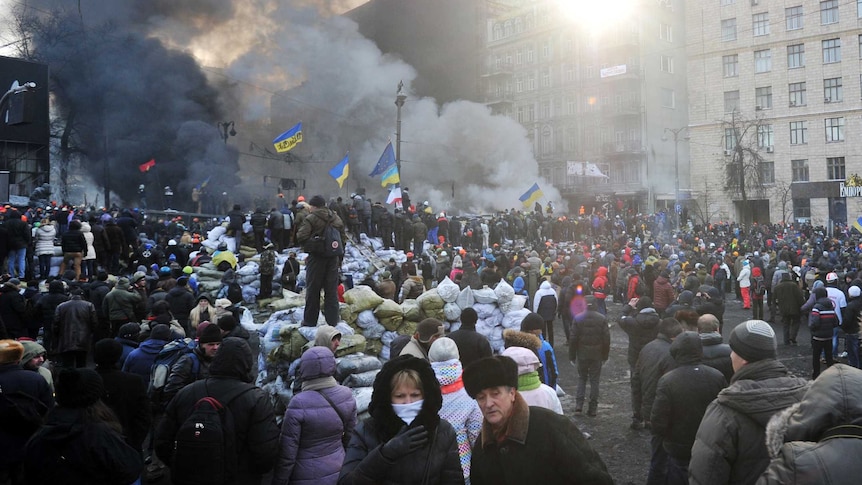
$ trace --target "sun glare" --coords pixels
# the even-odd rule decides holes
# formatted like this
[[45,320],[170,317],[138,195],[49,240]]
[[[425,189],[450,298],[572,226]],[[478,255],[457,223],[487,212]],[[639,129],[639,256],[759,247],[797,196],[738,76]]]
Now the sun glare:
[[636,0],[556,0],[561,13],[571,20],[589,29],[598,31],[611,27],[616,23],[629,17]]

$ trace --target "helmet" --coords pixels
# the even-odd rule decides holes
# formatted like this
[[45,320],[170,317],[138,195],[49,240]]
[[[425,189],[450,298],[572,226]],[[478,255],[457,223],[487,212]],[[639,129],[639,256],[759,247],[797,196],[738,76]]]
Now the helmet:
[[827,274],[826,278],[826,282],[833,282],[838,280],[838,276],[835,272],[831,272]]
[[305,197],[301,195],[297,197],[297,201],[299,202],[303,202],[305,201]]

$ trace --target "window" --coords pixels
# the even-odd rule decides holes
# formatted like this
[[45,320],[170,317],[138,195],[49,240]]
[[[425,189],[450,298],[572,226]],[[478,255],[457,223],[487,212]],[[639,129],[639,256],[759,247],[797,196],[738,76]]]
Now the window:
[[835,78],[824,79],[824,102],[831,103],[839,102],[843,100],[842,79],[841,77]]
[[550,87],[551,83],[551,74],[549,69],[547,69],[542,71],[542,87]]
[[673,35],[672,26],[664,23],[660,23],[660,31],[659,35],[660,39],[669,42],[673,42]]
[[551,116],[551,107],[550,102],[546,101],[542,103],[541,108],[541,119],[549,119]]
[[526,121],[525,116],[524,107],[518,107],[517,110],[517,122],[522,123]]
[[756,88],[756,108],[764,109],[768,109],[772,108],[772,90],[771,86]]
[[786,30],[795,30],[803,28],[803,6],[797,6],[795,7],[785,8]]
[[735,150],[737,143],[736,131],[732,128],[725,128],[725,133],[724,137],[725,143],[725,150],[731,151]]
[[789,69],[793,68],[797,68],[804,67],[805,63],[804,60],[804,44],[788,45],[787,48],[787,66]]
[[862,18],[862,0],[857,0],[857,18]]
[[566,114],[568,115],[572,115],[576,114],[576,101],[575,97],[570,97],[572,98],[567,98],[566,103]]
[[532,75],[530,75],[527,79],[527,90],[530,91],[534,90],[537,88],[537,84],[536,77]]
[[739,110],[739,103],[740,97],[738,89],[737,91],[732,91],[724,92],[724,109],[726,113],[728,113]]
[[[862,35],[859,35],[858,37],[859,49],[859,57],[862,58]],[[862,0],[859,1],[862,2]]]
[[542,47],[542,53],[543,59],[549,59],[550,57],[550,44],[549,42],[545,42]]
[[575,81],[575,69],[574,65],[569,65],[567,66],[566,67],[565,76],[565,80],[567,83],[571,83]]
[[773,124],[763,124],[757,126],[758,147],[761,148],[774,147],[773,128]]
[[534,51],[532,46],[526,48],[526,62],[529,63],[533,63],[534,61]]
[[721,21],[722,39],[724,41],[729,41],[736,40],[737,34],[736,21],[736,17],[731,19],[726,19]]
[[735,3],[735,0],[721,0],[720,5],[722,6],[726,6],[731,5]]
[[805,106],[807,102],[806,89],[806,82],[800,82],[796,83],[789,83],[789,103],[790,107]]
[[661,67],[661,71],[669,73],[674,73],[674,68],[673,57],[669,56],[661,55],[660,57]]
[[827,159],[827,180],[841,180],[845,179],[845,157],[831,157]]
[[752,15],[752,31],[754,36],[763,36],[769,34],[769,25],[768,12],[760,13]]
[[738,55],[736,54],[731,55],[723,56],[723,67],[724,77],[734,77],[738,76]]
[[811,216],[810,199],[806,198],[802,199],[793,198],[793,215],[795,219],[810,219]]
[[524,54],[523,50],[518,50],[516,51],[515,60],[516,65],[522,65],[524,60]]
[[823,40],[822,43],[823,63],[833,63],[841,61],[840,42],[840,37],[835,39]]
[[805,182],[809,181],[809,174],[808,159],[801,159],[799,160],[791,160],[792,174],[792,182]]
[[662,106],[668,108],[675,108],[675,92],[671,89],[661,88],[661,98]]
[[775,170],[773,161],[761,161],[759,165],[761,173],[761,179],[764,184],[775,184]]
[[516,90],[517,93],[523,92],[524,88],[524,83],[522,78],[517,78],[515,82]]
[[839,15],[838,11],[839,1],[837,0],[827,0],[825,1],[821,1],[820,3],[821,25],[836,23],[839,21]]
[[790,122],[790,142],[792,145],[807,144],[807,121],[796,121],[794,122]]
[[771,69],[771,49],[765,49],[763,50],[759,50],[754,52],[755,65],[755,73],[760,73],[769,72]]
[[838,142],[843,140],[844,117],[837,117],[835,118],[826,118],[825,122],[826,142]]

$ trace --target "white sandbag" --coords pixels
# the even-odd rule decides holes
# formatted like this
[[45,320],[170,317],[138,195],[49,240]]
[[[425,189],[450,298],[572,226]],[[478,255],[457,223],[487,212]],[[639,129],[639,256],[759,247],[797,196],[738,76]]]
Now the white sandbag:
[[503,278],[497,285],[494,290],[497,297],[497,302],[502,311],[508,311],[514,296],[514,289]]
[[460,329],[462,325],[461,321],[450,322],[449,332],[454,332]]
[[227,250],[236,253],[236,239],[233,237],[224,235],[219,238],[219,242],[224,244],[227,246]]
[[257,296],[259,292],[259,289],[249,285],[241,287],[242,299],[245,302],[251,304],[256,302]]
[[380,325],[380,324],[376,316],[374,315],[373,310],[366,310],[359,313],[357,319],[357,324],[360,328],[365,329],[369,328],[376,325]]
[[498,307],[494,304],[490,303],[477,303],[472,306],[477,313],[479,319],[482,320],[489,318]]
[[390,360],[391,352],[391,350],[390,345],[384,345],[380,352],[379,356],[382,360],[386,361]]
[[471,307],[475,304],[475,300],[472,288],[468,286],[463,289],[459,294],[458,298],[456,299],[456,303],[462,310],[466,308]]
[[517,309],[526,308],[527,306],[528,297],[525,295],[514,295],[514,296],[509,306],[508,310],[511,311]]
[[253,262],[248,262],[236,271],[236,274],[241,275],[256,275],[260,273],[258,264]]
[[242,306],[239,307],[242,311],[240,319],[240,323],[247,331],[252,332],[256,332],[260,329],[265,325],[264,323],[260,324],[255,323],[252,313],[248,308]]
[[447,275],[437,286],[437,292],[442,300],[447,303],[455,303],[460,293],[460,287],[451,281]]
[[335,378],[341,383],[348,375],[361,373],[373,370],[378,370],[382,368],[382,364],[376,357],[367,355],[362,352],[341,357],[336,359],[336,369]]
[[363,329],[363,335],[369,340],[380,340],[383,335],[387,331],[385,327],[379,323],[375,323]]
[[354,330],[346,323],[342,321],[339,321],[335,327],[342,335],[342,337],[350,335],[354,335]]
[[447,303],[444,307],[444,313],[446,321],[450,322],[459,321],[461,313],[461,308],[455,303]]
[[516,310],[511,310],[504,314],[501,324],[505,329],[520,329],[520,326],[523,319],[531,312],[525,308],[521,308]]
[[474,298],[477,303],[487,304],[496,303],[497,301],[497,296],[495,292],[491,289],[486,286],[479,290],[473,290],[473,294]]
[[226,234],[227,228],[223,226],[219,225],[211,229],[207,234],[207,241],[216,241],[222,236]]
[[238,283],[243,286],[252,284],[254,282],[259,281],[259,275],[253,274],[249,274],[247,275],[241,275],[240,274]]
[[368,411],[368,407],[370,403],[373,392],[373,387],[363,387],[361,388],[353,388],[351,389],[354,399],[356,403],[356,408],[357,414],[361,414]]
[[299,329],[300,334],[307,340],[310,342],[314,342],[316,338],[318,327],[301,326]]
[[385,346],[389,346],[393,340],[399,336],[400,335],[396,332],[392,331],[386,331],[381,337],[381,341],[384,345]]

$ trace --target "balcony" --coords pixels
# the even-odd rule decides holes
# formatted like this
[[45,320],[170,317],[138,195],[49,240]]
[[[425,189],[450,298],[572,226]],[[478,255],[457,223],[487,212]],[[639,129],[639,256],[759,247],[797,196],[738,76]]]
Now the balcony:
[[622,142],[608,143],[603,144],[602,149],[603,155],[626,154],[638,154],[643,153],[644,149],[641,141],[620,141]]
[[514,71],[514,67],[513,63],[509,62],[501,62],[487,67],[484,73],[480,74],[482,78],[491,78],[499,76],[511,76]]
[[499,91],[494,91],[486,92],[483,97],[483,101],[485,105],[492,107],[496,105],[507,104],[514,104],[514,92],[507,90],[501,90]]
[[641,111],[641,107],[640,103],[630,102],[622,102],[618,103],[613,103],[602,106],[602,114],[607,117],[640,115]]

